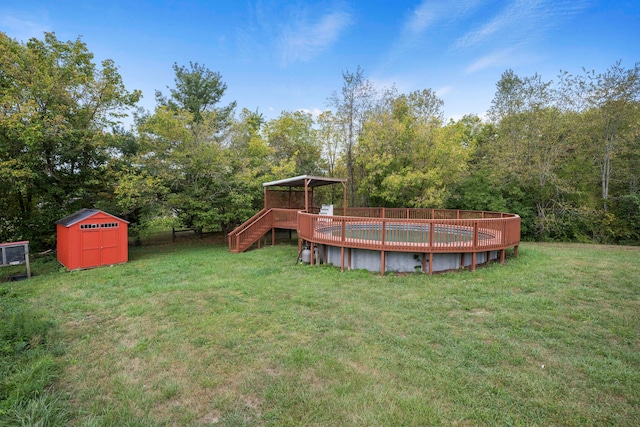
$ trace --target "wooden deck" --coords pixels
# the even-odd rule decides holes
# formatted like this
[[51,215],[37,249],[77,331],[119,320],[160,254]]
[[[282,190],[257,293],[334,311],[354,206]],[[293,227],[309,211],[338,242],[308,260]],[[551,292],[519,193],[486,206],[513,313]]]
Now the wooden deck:
[[[229,250],[233,252],[243,252],[260,240],[267,233],[276,229],[297,230],[300,243],[304,240],[312,245],[324,244],[344,248],[364,249],[384,252],[412,252],[425,254],[442,253],[471,253],[474,260],[472,267],[474,270],[476,254],[481,252],[500,251],[500,260],[504,261],[504,250],[513,246],[516,256],[520,239],[520,217],[514,214],[480,211],[423,209],[347,208],[347,216],[328,216],[305,212],[298,209],[282,209],[272,208],[263,210],[229,234]],[[355,228],[362,230],[361,236],[354,237],[346,232]],[[445,234],[449,236],[445,242],[437,234]],[[409,239],[407,230],[413,231]]]

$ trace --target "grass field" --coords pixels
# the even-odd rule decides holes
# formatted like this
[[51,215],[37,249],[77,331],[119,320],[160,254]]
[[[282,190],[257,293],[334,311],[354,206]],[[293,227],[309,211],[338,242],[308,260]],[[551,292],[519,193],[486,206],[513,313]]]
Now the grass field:
[[225,246],[204,239],[130,249],[129,264],[67,273],[51,257],[33,262],[34,279],[0,285],[24,297],[53,320],[66,347],[58,357],[63,366],[54,389],[68,398],[71,422],[79,426],[146,425],[284,426],[567,425],[640,425],[640,250],[636,248],[522,243],[519,257],[481,269],[436,275],[381,275],[360,271],[341,272],[335,267],[296,265],[297,247],[282,245],[231,255]]

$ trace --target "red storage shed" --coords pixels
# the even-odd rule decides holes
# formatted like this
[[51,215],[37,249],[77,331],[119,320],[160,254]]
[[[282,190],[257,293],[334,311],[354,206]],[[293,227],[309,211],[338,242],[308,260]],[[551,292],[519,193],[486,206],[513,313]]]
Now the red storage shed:
[[105,212],[94,209],[83,209],[56,222],[57,240],[57,260],[68,269],[73,270],[128,262],[128,222]]

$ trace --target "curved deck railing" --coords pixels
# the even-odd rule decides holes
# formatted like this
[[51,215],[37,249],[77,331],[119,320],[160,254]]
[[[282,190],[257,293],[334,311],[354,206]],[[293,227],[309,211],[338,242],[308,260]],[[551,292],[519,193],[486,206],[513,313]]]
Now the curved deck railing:
[[323,244],[347,248],[424,253],[451,252],[473,253],[505,249],[513,246],[516,251],[520,241],[520,219],[518,215],[498,212],[407,208],[394,209],[382,208],[349,208],[346,216],[323,216],[310,213],[298,212],[298,234],[300,238],[314,244]]

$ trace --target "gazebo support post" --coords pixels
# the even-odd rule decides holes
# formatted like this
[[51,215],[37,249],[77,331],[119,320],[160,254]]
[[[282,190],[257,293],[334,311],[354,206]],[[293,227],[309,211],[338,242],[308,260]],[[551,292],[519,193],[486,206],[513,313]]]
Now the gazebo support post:
[[305,178],[304,183],[305,201],[305,212],[309,213],[309,201],[308,188],[309,180]]
[[346,182],[343,182],[343,216],[347,217],[346,216],[347,202],[347,189]]

